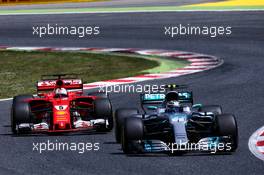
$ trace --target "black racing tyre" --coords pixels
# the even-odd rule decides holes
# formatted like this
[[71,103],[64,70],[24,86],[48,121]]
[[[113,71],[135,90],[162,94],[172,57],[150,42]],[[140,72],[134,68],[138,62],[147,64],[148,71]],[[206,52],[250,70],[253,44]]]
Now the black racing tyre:
[[129,154],[138,153],[142,151],[141,144],[140,146],[140,141],[143,140],[144,132],[144,125],[142,119],[143,118],[135,117],[130,117],[125,119],[123,127],[121,140],[122,148],[122,149],[125,154]]
[[230,136],[231,138],[231,149],[227,150],[233,152],[237,149],[238,145],[238,129],[236,119],[234,115],[228,114],[223,114],[221,115],[217,115],[215,119],[216,125],[216,134],[220,136]]
[[17,126],[18,125],[22,123],[30,123],[31,121],[31,117],[30,107],[28,102],[25,102],[25,100],[31,99],[34,97],[31,95],[18,95],[20,96],[16,96],[13,98],[13,102],[11,110],[11,127],[12,131],[14,134],[18,133]]
[[217,105],[207,105],[200,107],[198,111],[201,112],[211,112],[215,114],[215,115],[219,115],[222,114],[222,110],[221,106]]
[[132,115],[137,114],[139,113],[138,109],[134,108],[120,108],[115,111],[115,134],[116,142],[119,143],[120,143],[121,139],[121,130],[124,123],[125,118],[132,116]]
[[105,127],[100,129],[107,131],[111,131],[113,127],[113,121],[112,106],[110,100],[106,98],[97,98],[99,99],[95,99],[94,104],[94,109],[95,117],[98,118],[102,118],[108,121],[108,125],[105,125]]
[[101,92],[92,92],[87,94],[89,95],[87,96],[95,96],[101,98],[108,98],[108,94]]

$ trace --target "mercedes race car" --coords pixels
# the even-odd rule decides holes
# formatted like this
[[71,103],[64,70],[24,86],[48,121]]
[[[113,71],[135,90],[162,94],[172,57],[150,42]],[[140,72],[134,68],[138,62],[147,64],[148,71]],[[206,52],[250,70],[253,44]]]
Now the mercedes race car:
[[225,152],[233,152],[237,149],[238,143],[238,132],[236,118],[230,114],[224,114],[221,107],[217,105],[211,105],[193,104],[193,92],[185,90],[186,86],[176,85],[166,85],[166,91],[162,93],[140,94],[141,106],[143,113],[139,113],[138,109],[128,108],[117,109],[115,112],[115,131],[116,141],[121,143],[123,152],[127,154],[154,152],[166,152],[172,154],[181,154],[189,152],[209,152],[214,153]]
[[61,74],[59,75],[46,75],[42,76],[41,80],[37,82],[37,95],[19,95],[14,97],[11,112],[11,127],[14,134],[28,133],[57,132],[67,132],[84,130],[109,131],[113,128],[113,120],[111,103],[107,95],[98,93],[94,93],[83,95],[83,84],[81,79],[77,78],[77,75],[71,75]]

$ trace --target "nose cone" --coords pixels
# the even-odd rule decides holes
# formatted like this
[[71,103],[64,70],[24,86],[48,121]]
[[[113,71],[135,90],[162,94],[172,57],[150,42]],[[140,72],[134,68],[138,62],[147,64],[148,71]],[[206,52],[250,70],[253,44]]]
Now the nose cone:
[[66,126],[65,122],[59,122],[59,126],[58,124],[59,129],[65,129],[66,127]]

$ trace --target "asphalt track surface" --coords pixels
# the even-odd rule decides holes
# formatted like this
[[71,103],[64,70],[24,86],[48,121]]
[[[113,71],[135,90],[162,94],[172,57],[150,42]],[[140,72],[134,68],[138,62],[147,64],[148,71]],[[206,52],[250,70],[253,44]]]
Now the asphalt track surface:
[[5,10],[26,9],[56,9],[77,8],[105,8],[114,7],[118,8],[123,7],[136,7],[157,6],[177,6],[193,4],[200,3],[213,2],[222,1],[220,0],[183,0],[179,1],[175,0],[144,0],[142,3],[142,0],[107,0],[107,1],[76,3],[53,4],[32,5],[9,6],[0,6],[0,10]]
[[[145,84],[151,84],[178,83],[189,84],[195,95],[195,101],[207,104],[221,104],[225,112],[236,114],[239,128],[239,139],[240,143],[237,152],[232,155],[189,154],[179,157],[170,157],[164,154],[129,157],[123,154],[119,145],[115,143],[113,132],[106,134],[93,134],[89,135],[77,134],[65,136],[27,136],[15,137],[11,135],[9,115],[11,101],[1,102],[0,109],[0,174],[7,174],[141,174],[263,174],[263,162],[252,155],[247,146],[248,140],[251,134],[264,123],[263,110],[264,95],[263,90],[264,83],[263,79],[264,71],[263,49],[264,39],[263,33],[264,27],[263,12],[196,12],[192,13],[182,12],[170,13],[104,14],[51,15],[11,16],[0,16],[0,41],[1,45],[22,46],[48,46],[81,47],[122,47],[181,50],[210,54],[223,58],[226,62],[221,67],[208,71],[191,75],[163,80],[145,82]],[[52,37],[39,39],[32,35],[31,25],[38,25],[47,23],[55,23],[73,25],[100,25],[103,30],[99,37],[93,38],[79,39],[75,37]],[[188,36],[171,39],[164,36],[163,25],[176,25],[180,23],[198,25],[230,25],[232,29],[232,36],[213,38],[201,36]],[[45,152],[41,154],[32,151],[32,143],[52,141],[55,143],[56,139],[61,142],[100,142],[100,150],[96,152],[88,152],[81,154],[74,152]],[[138,95],[124,94],[111,94],[111,98],[114,108],[125,107],[136,107],[139,103]]]

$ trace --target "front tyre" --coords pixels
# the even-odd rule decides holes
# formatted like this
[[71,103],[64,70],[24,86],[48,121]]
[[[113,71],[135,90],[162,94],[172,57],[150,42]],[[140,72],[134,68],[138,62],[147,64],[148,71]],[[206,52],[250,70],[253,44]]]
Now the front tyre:
[[216,134],[220,136],[229,136],[230,138],[229,148],[228,148],[224,151],[232,152],[236,151],[236,150],[238,146],[238,129],[236,119],[234,115],[228,114],[223,114],[221,115],[217,115],[215,119],[216,129]]
[[33,96],[31,95],[20,95],[14,97],[13,100],[11,111],[11,125],[12,133],[15,134],[21,133],[23,132],[19,130],[18,127],[19,124],[25,123],[29,124],[31,122],[30,111],[30,107],[28,102],[26,101],[33,98]]
[[141,142],[143,139],[144,131],[144,127],[142,119],[137,117],[129,117],[131,118],[126,118],[124,124],[122,132],[121,143],[123,152],[126,154],[130,154],[142,152],[143,151],[143,147],[141,146]]
[[111,131],[113,128],[113,123],[112,106],[110,100],[107,98],[97,98],[99,99],[95,99],[94,104],[94,109],[95,117],[98,119],[102,118],[105,119],[105,125],[99,128],[98,130],[103,131]]

